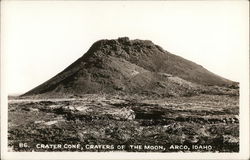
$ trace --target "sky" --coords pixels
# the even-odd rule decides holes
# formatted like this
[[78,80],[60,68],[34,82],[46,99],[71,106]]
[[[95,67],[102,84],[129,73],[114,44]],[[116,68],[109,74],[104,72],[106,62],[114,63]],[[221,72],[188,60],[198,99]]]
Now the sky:
[[216,74],[231,80],[240,82],[244,75],[242,71],[248,68],[249,36],[249,10],[247,1],[116,1],[17,1],[2,1],[1,10],[1,59],[2,76],[4,76],[6,84],[6,89],[8,94],[21,94],[26,92],[49,79],[64,69],[84,54],[95,41],[102,39],[115,39],[126,36],[132,39],[137,39],[150,40],[159,45],[168,51],[199,64]]

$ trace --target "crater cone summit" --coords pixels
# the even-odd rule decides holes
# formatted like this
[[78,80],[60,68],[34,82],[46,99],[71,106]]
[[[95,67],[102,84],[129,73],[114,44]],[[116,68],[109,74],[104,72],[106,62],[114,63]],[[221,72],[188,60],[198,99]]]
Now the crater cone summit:
[[200,65],[170,53],[159,46],[148,40],[130,40],[126,37],[122,37],[114,40],[100,40],[94,43],[86,53],[76,61],[69,66],[64,70],[49,80],[24,94],[23,96],[41,95],[52,96],[63,96],[101,93],[114,94],[137,94],[148,95],[171,96],[187,96],[191,94],[197,94],[206,92],[211,89],[211,86],[226,88],[230,87],[234,88],[239,84],[237,83],[223,78],[207,70]]

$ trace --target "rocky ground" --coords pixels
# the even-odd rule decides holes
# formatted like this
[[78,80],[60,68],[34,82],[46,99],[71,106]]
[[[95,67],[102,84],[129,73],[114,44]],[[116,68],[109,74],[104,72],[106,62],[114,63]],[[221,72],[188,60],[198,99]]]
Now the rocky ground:
[[[155,99],[133,96],[114,96],[89,94],[80,98],[62,99],[9,99],[8,126],[8,143],[10,151],[120,151],[143,152],[175,152],[179,151],[188,152],[239,152],[239,100],[238,96],[219,95],[203,95],[188,97],[174,97]],[[53,145],[57,145],[57,147],[50,147]]]

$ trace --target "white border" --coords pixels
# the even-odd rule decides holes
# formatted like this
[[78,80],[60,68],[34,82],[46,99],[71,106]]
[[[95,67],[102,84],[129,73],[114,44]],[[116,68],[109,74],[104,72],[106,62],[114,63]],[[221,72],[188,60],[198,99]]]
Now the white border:
[[[242,80],[240,82],[240,153],[194,153],[196,152],[188,153],[182,153],[178,152],[172,153],[149,153],[115,152],[100,152],[102,153],[94,152],[39,152],[7,152],[7,126],[8,122],[7,107],[8,105],[6,87],[5,64],[4,53],[1,52],[1,114],[1,159],[18,159],[22,160],[37,159],[228,159],[226,160],[233,159],[231,160],[240,159],[250,159],[249,152],[249,143],[250,145],[249,136],[249,81],[249,55],[245,54],[245,61],[243,62],[245,67],[240,71],[242,76]],[[4,43],[1,39],[1,51],[4,46]]]

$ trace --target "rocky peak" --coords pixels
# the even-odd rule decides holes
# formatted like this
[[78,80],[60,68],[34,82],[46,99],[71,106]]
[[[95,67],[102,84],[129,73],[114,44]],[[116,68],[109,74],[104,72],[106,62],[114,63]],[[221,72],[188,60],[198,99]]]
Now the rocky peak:
[[[199,65],[183,58],[170,53],[164,50],[160,47],[149,40],[138,40],[140,39],[131,40],[127,37],[119,37],[121,38],[111,40],[105,39],[95,42],[83,56],[73,63],[60,73],[46,82],[26,93],[25,95],[42,94],[62,94],[66,95],[73,94],[100,93],[114,93],[121,92],[124,94],[144,94],[151,95],[155,94],[163,96],[176,95],[185,95],[193,92],[197,90],[197,85],[205,85],[227,86],[232,85],[233,82],[216,75],[210,72]],[[173,77],[166,76],[164,75],[170,75]]]

